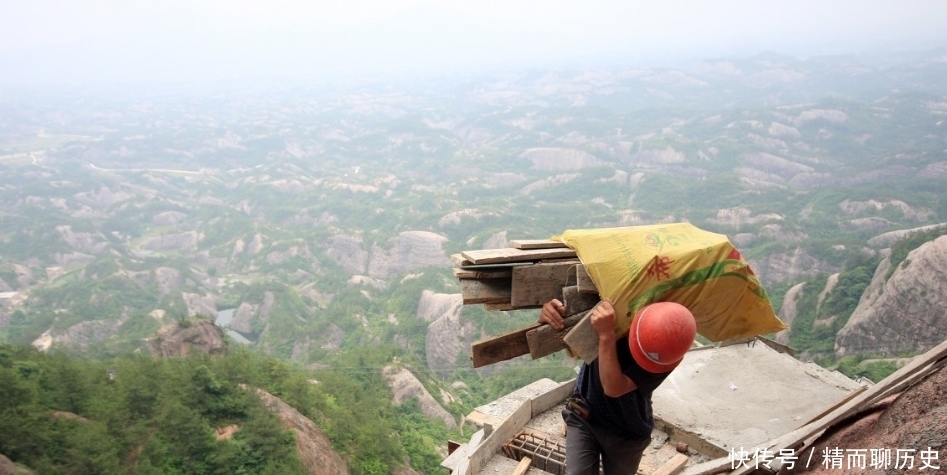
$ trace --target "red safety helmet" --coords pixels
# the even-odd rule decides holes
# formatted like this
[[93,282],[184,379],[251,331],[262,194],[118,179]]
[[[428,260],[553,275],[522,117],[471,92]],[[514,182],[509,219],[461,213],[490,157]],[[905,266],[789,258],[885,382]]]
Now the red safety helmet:
[[677,366],[693,343],[696,333],[696,322],[691,312],[685,306],[672,302],[658,302],[643,307],[635,315],[629,331],[629,346],[634,360],[645,370],[654,373],[668,373]]

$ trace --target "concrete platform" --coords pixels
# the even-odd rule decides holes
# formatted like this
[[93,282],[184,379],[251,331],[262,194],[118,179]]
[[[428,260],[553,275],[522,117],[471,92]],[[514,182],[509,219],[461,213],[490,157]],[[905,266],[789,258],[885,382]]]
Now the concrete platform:
[[681,364],[653,394],[654,415],[669,427],[661,427],[675,438],[687,440],[690,433],[692,443],[703,441],[718,449],[718,454],[727,454],[732,449],[745,448],[751,450],[759,444],[784,434],[804,424],[860,388],[859,384],[839,373],[822,368],[812,363],[803,363],[758,341],[723,347],[705,347],[688,352]]

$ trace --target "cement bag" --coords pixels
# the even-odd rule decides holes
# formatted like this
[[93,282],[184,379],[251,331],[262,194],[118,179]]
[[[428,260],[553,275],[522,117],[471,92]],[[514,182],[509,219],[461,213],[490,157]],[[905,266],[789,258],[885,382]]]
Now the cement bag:
[[686,306],[695,316],[698,333],[712,341],[753,336],[781,331],[787,327],[776,316],[764,289],[750,267],[724,235],[704,231],[688,223],[580,230],[568,230],[556,238],[575,250],[603,298],[611,299],[617,314],[616,335],[626,334],[635,313],[646,304],[662,301],[672,301]]

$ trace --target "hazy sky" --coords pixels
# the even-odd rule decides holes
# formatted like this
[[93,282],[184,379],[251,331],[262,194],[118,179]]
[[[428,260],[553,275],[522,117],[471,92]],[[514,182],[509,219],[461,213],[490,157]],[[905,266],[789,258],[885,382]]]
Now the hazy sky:
[[947,0],[796,0],[762,1],[724,0],[621,1],[367,0],[306,1],[282,0],[0,0],[0,84],[16,84],[100,81],[165,81],[271,77],[336,77],[340,75],[395,76],[404,73],[474,72],[494,67],[595,65],[599,64],[660,65],[702,57],[745,56],[768,50],[804,56],[888,49],[947,46]]

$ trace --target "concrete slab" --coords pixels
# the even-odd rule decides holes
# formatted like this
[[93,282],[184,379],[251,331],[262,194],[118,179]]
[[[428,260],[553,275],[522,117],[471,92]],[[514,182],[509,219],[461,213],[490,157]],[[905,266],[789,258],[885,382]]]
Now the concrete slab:
[[751,450],[759,444],[795,429],[859,388],[859,384],[839,373],[826,370],[816,365],[804,363],[757,342],[717,348],[703,348],[688,352],[681,364],[653,394],[654,415],[674,427],[693,434],[726,452],[743,447]]
[[476,408],[475,410],[486,415],[501,419],[506,419],[524,402],[532,399],[555,389],[561,384],[547,378],[543,378],[503,396],[496,400],[485,405]]

